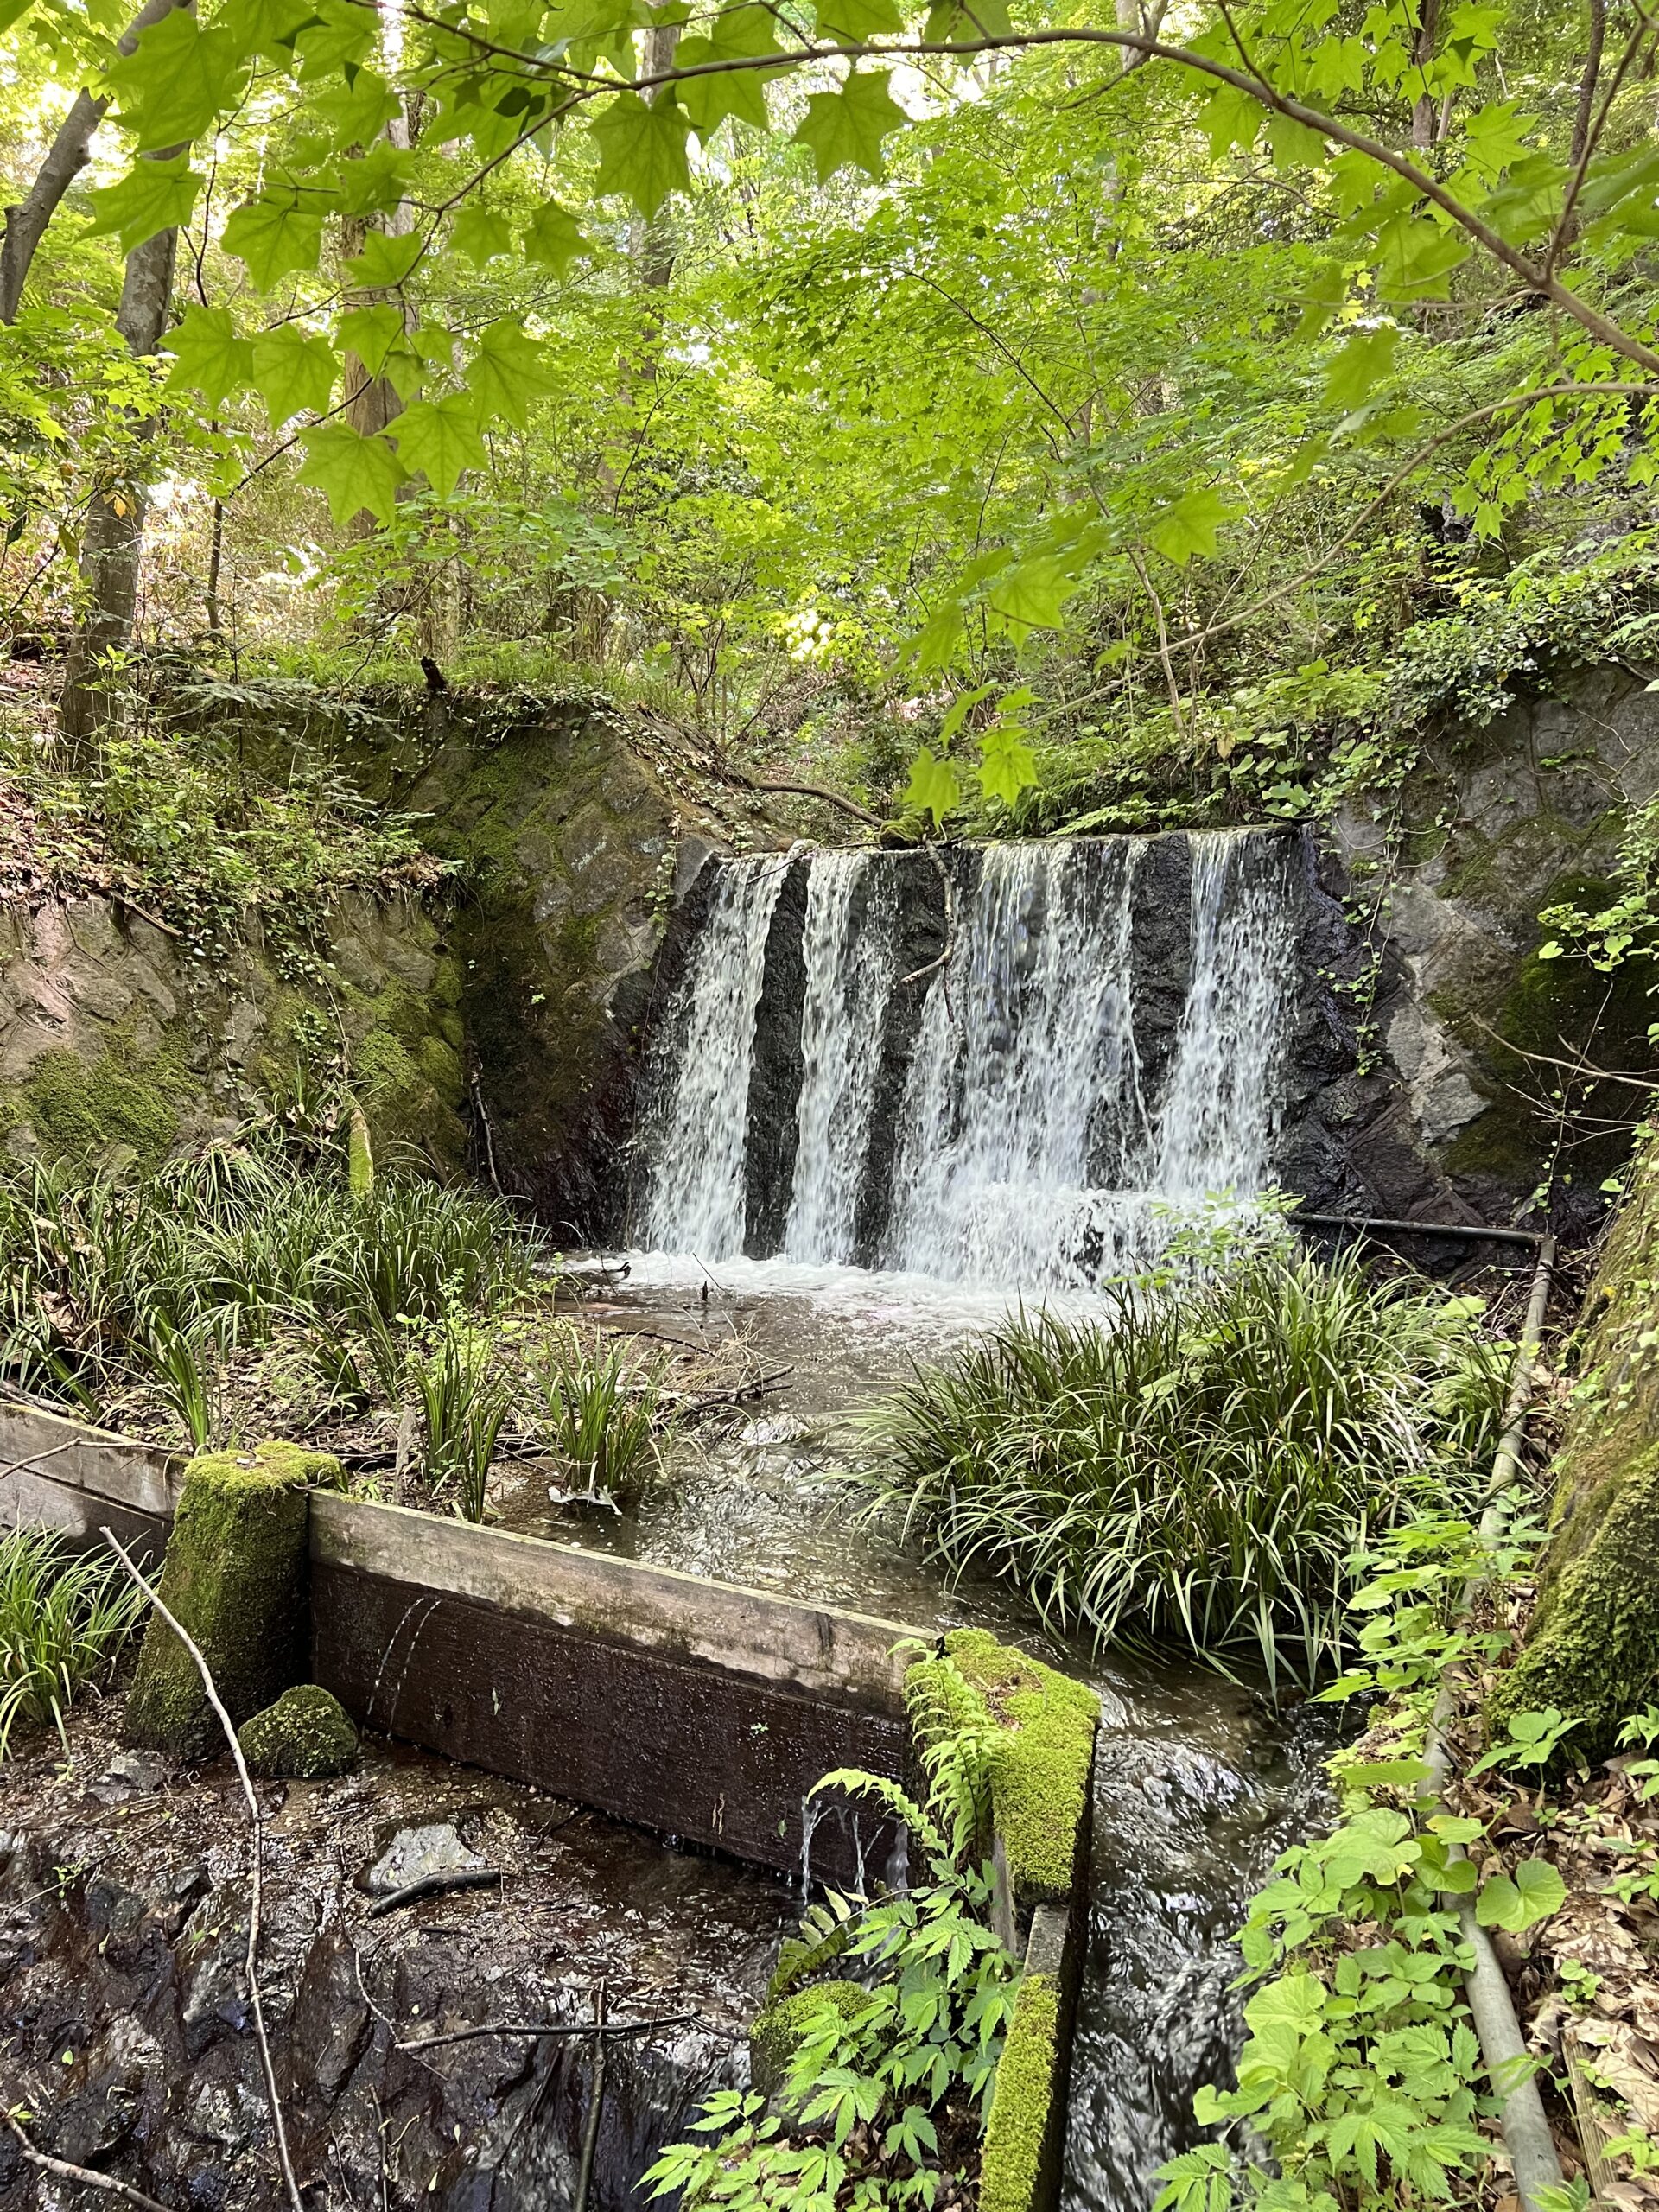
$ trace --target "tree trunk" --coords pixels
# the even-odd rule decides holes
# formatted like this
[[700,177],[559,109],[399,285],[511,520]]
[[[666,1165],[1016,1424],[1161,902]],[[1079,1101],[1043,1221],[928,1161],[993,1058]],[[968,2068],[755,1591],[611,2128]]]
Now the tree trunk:
[[[82,89],[60,127],[24,200],[5,208],[3,238],[0,239],[0,323],[15,323],[32,260],[50,219],[73,181],[90,159],[91,142],[109,104]],[[191,5],[194,0],[148,0],[117,44],[124,56],[133,53],[139,35],[177,5]]]
[[[1412,57],[1413,64],[1425,73],[1434,54],[1438,33],[1439,0],[1423,0]],[[1415,101],[1413,111],[1412,141],[1414,150],[1423,151],[1434,145],[1438,105],[1433,92],[1425,86]]]
[[[89,601],[70,652],[60,706],[60,735],[70,766],[83,766],[96,753],[99,737],[111,715],[111,658],[124,652],[131,639],[147,500],[141,472],[157,417],[151,411],[134,423],[136,449],[127,479],[120,483],[100,483],[93,489],[82,539],[81,577]],[[178,232],[171,228],[141,244],[128,256],[116,327],[136,359],[156,354],[167,327],[175,268]]]
[[1575,114],[1569,156],[1570,163],[1576,168],[1589,145],[1596,96],[1605,44],[1606,20],[1606,0],[1589,0],[1589,35]]

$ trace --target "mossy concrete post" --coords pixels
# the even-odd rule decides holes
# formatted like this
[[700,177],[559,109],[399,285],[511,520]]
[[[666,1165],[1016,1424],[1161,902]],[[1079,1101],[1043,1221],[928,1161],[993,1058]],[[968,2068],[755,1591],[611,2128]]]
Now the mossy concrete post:
[[[992,1834],[983,1840],[1007,1881],[1007,1914],[1024,1936],[1024,1969],[1006,2039],[984,2137],[979,2201],[981,2212],[1052,2212],[1059,2194],[1073,2024],[1080,1971],[1090,1823],[1092,1767],[1100,1703],[1093,1691],[980,1630],[963,1629],[944,1637],[944,1656],[919,1658],[909,1670],[906,1688],[912,1714],[932,1708],[946,1728],[989,1723],[988,1770]],[[749,2039],[753,2083],[769,2094],[782,2080],[797,2044],[828,2005],[849,2016],[868,1998],[859,1983],[830,1972],[848,1946],[844,1924],[818,1942],[787,1942]]]
[[[329,1456],[268,1440],[247,1454],[228,1452],[198,1457],[187,1468],[159,1587],[162,1600],[200,1647],[232,1719],[238,1724],[270,1706],[303,1675],[307,1647],[307,1564],[309,1489],[314,1484],[338,1482],[340,1464]],[[125,1710],[124,1731],[128,1742],[188,1757],[205,1757],[220,1747],[219,1732],[193,1657],[158,1613],[151,1613]]]

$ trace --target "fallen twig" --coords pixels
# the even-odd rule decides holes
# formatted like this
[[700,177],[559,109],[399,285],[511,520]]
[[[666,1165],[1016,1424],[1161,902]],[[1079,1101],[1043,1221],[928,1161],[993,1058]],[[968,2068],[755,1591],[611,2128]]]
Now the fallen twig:
[[499,1886],[502,1876],[496,1869],[473,1869],[430,1873],[375,1900],[368,1908],[367,1917],[378,1917],[429,1897],[469,1890]]
[[0,2115],[16,2142],[24,2158],[34,2166],[60,2179],[90,2186],[118,2196],[147,2212],[169,2212],[169,2209],[133,2186],[106,2174],[50,2156],[36,2149],[14,2113],[8,2111]]
[[230,1716],[222,1701],[205,1655],[138,1568],[108,1525],[99,1530],[130,1577],[190,1655],[202,1680],[205,1694],[226,1737],[248,1808],[251,1825],[250,1913],[245,1970],[257,2039],[258,2043],[279,2162],[292,2212],[305,2212],[291,2158],[266,2027],[257,1961],[261,1923],[263,1824],[258,1800]]
[[597,1988],[594,2006],[593,2066],[589,2095],[589,2107],[582,2138],[572,2212],[586,2212],[594,2164],[605,2087],[606,2068],[606,2045],[607,1983],[601,1979]]
[[494,2022],[418,2038],[398,2041],[395,2047],[401,2050],[416,2050],[497,2036],[539,2037],[623,2037],[645,2033],[661,2028],[695,2024],[699,2017],[690,2012],[677,2015],[661,2016],[641,2021],[564,2023],[535,2022]]
[[947,966],[955,945],[957,921],[955,886],[950,873],[935,844],[929,842],[923,845],[939,876],[943,888],[944,933],[941,950],[935,958],[899,979],[898,988],[904,988],[920,981]]
[[73,1439],[52,1447],[47,1451],[22,1458],[0,1469],[0,1482],[21,1471],[37,1466],[65,1452],[73,1449],[85,1440]]

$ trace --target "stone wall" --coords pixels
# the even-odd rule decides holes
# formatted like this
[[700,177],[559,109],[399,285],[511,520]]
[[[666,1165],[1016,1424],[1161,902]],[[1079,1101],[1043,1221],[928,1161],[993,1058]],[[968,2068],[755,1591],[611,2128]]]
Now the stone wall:
[[230,1130],[296,1094],[322,1067],[343,1065],[383,1157],[412,1154],[443,1170],[459,1169],[466,1156],[460,963],[440,918],[408,901],[344,900],[326,919],[329,960],[300,978],[283,973],[254,919],[228,958],[198,959],[188,944],[115,899],[93,895],[0,909],[0,1140],[12,1155],[153,1166],[178,1145]]

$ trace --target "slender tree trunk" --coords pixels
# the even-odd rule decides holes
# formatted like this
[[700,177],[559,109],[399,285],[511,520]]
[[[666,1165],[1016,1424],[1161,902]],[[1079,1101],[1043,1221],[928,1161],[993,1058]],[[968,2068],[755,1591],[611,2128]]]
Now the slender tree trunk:
[[[633,222],[630,243],[636,279],[645,298],[642,353],[635,365],[639,381],[648,385],[656,379],[660,356],[664,315],[656,296],[669,289],[677,255],[677,240],[670,202],[665,202],[650,219]],[[653,23],[645,30],[644,41],[644,72],[652,77],[671,67],[681,34],[680,24]],[[649,104],[654,101],[664,88],[659,86],[644,95]]]
[[[30,266],[50,219],[73,181],[90,159],[91,143],[108,103],[82,89],[60,127],[24,200],[4,209],[3,237],[0,238],[0,322],[9,325],[16,321]],[[179,5],[192,5],[192,0],[148,0],[118,42],[119,52],[130,55],[141,33]]]
[[1582,158],[1589,142],[1605,37],[1606,18],[1605,0],[1589,0],[1589,37],[1574,119],[1569,159],[1574,168]]
[[[100,482],[92,493],[82,538],[81,575],[89,602],[69,655],[60,707],[60,734],[70,766],[81,766],[95,753],[99,734],[111,715],[111,658],[126,650],[132,632],[147,499],[141,472],[157,418],[152,410],[134,423],[136,448],[127,476],[119,483]],[[167,326],[172,296],[178,240],[177,229],[168,229],[136,247],[127,259],[116,327],[137,359],[156,354]]]
[[[1413,47],[1412,61],[1417,67],[1426,70],[1434,54],[1438,33],[1439,0],[1422,0],[1418,31]],[[1426,86],[1415,101],[1413,112],[1412,139],[1414,149],[1421,151],[1434,145],[1438,105],[1433,93]]]
[[223,500],[215,498],[213,508],[208,568],[205,599],[208,632],[216,639],[221,635],[223,627],[220,588],[223,562],[225,507]]

